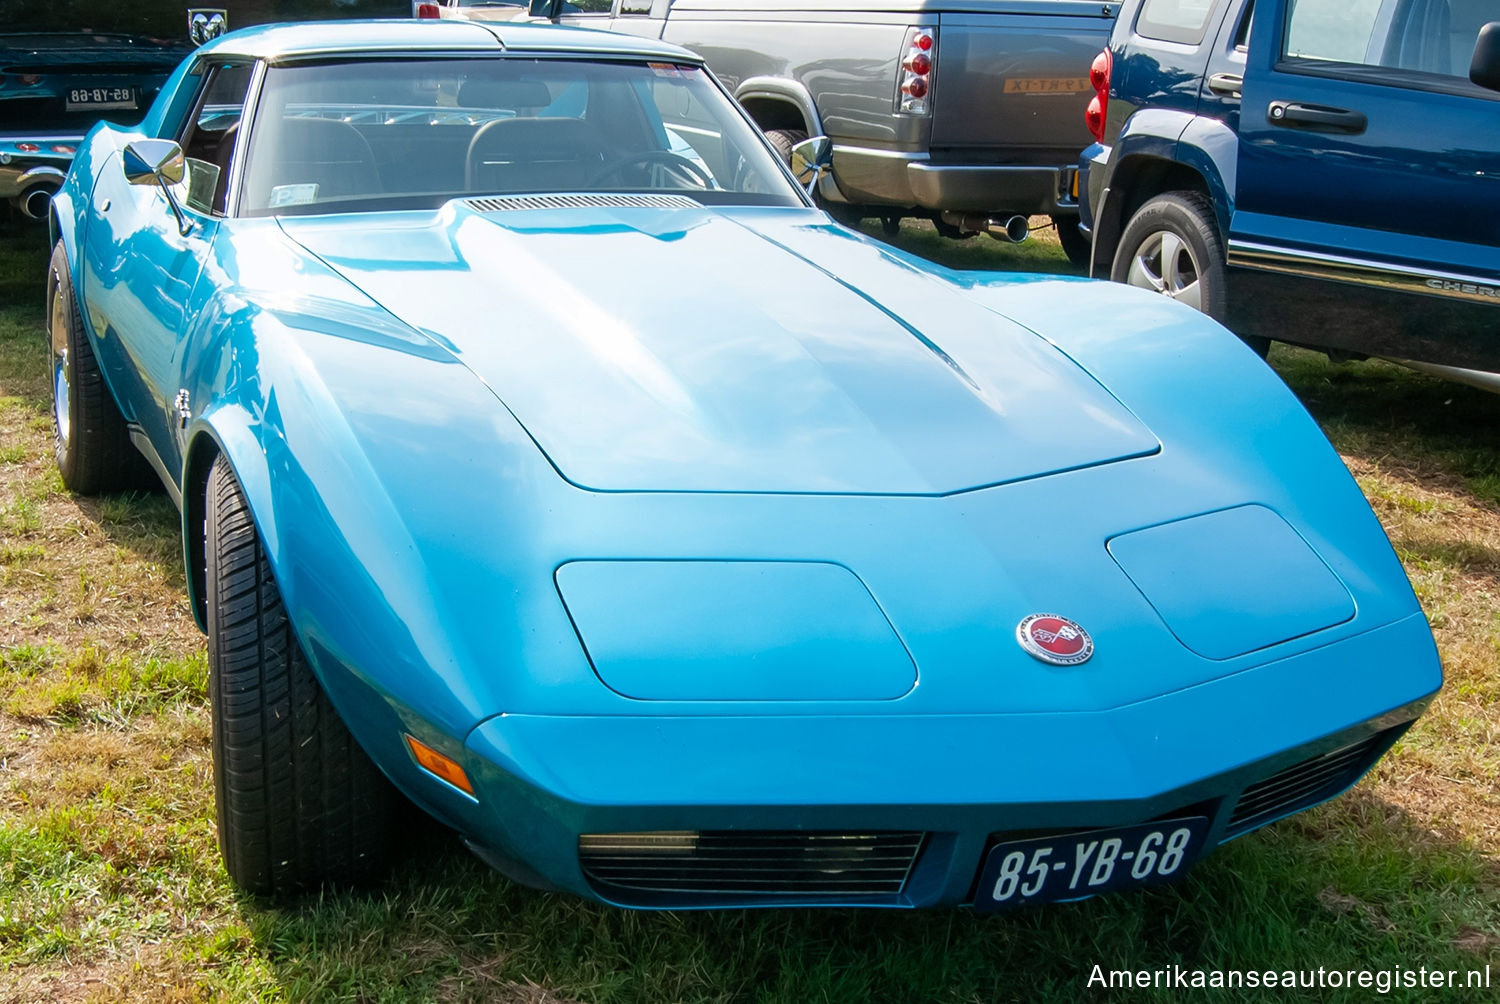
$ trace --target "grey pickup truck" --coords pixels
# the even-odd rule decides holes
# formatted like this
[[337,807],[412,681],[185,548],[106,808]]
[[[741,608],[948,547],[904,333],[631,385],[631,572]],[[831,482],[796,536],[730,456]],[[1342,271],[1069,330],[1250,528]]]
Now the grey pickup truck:
[[834,142],[833,170],[820,189],[825,207],[842,219],[880,217],[892,228],[905,216],[931,217],[950,236],[984,231],[1011,240],[1025,238],[1027,215],[1045,214],[1057,221],[1065,249],[1083,263],[1089,250],[1077,232],[1076,168],[1078,153],[1091,140],[1083,116],[1092,93],[1088,79],[1089,62],[1107,42],[1120,3],[1109,0],[533,0],[530,13],[566,24],[597,27],[673,41],[700,53],[785,156],[795,142],[809,135],[827,134]]

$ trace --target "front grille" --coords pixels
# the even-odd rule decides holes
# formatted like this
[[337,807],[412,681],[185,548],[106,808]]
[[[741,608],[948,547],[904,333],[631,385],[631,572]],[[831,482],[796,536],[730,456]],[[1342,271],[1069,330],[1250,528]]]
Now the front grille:
[[598,887],[652,893],[761,897],[836,897],[893,895],[901,893],[924,840],[923,832],[844,833],[788,831],[683,831],[652,833],[585,834],[579,838],[580,863],[585,876]]
[[1370,765],[1391,739],[1390,732],[1382,732],[1356,743],[1327,752],[1300,762],[1248,787],[1240,796],[1229,821],[1226,836],[1238,835],[1274,819],[1325,800],[1352,784]]
[[465,200],[468,206],[479,212],[569,208],[701,208],[702,204],[688,197],[671,195],[615,195],[568,194],[564,195],[534,195],[472,198]]

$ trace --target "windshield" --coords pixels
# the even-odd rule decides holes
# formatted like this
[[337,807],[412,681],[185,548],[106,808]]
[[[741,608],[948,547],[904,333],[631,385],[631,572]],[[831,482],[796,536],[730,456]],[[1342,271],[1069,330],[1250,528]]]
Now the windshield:
[[757,132],[700,67],[679,64],[554,58],[489,57],[369,61],[281,66],[268,69],[251,131],[240,212],[255,215],[435,207],[456,196],[532,193],[674,192],[706,204],[801,205],[802,201]]

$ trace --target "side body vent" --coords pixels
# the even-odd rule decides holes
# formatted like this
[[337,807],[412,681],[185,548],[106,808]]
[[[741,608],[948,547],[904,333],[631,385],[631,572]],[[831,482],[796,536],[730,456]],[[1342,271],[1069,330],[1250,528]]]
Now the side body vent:
[[789,831],[685,831],[654,833],[585,834],[579,838],[580,865],[585,876],[603,893],[619,900],[618,891],[675,895],[688,903],[693,896],[787,899],[801,897],[835,898],[898,895],[903,889],[925,838],[922,832],[845,833]]
[[1226,837],[1236,836],[1283,816],[1330,798],[1355,782],[1394,739],[1393,730],[1388,730],[1356,743],[1315,756],[1280,771],[1250,786],[1241,794],[1229,821]]
[[465,200],[466,205],[478,212],[495,212],[521,210],[578,208],[701,208],[702,204],[689,197],[673,195],[660,195],[561,194],[557,195],[526,195],[473,198]]

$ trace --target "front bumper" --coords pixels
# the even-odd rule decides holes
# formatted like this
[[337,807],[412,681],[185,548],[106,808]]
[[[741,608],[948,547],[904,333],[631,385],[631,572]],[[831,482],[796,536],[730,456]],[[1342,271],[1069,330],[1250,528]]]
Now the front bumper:
[[835,146],[833,173],[842,196],[850,203],[903,206],[929,210],[993,214],[1072,215],[1078,206],[1072,195],[1073,165],[1000,165],[933,163],[926,153],[907,153],[859,147]]
[[[1422,711],[1441,678],[1425,619],[1417,615],[1353,638],[1169,695],[1100,713],[908,716],[899,714],[669,717],[504,715],[489,719],[470,733],[465,752],[479,802],[461,806],[468,837],[482,855],[516,876],[622,906],[661,908],[845,905],[892,907],[954,906],[969,902],[987,848],[999,839],[1128,825],[1188,813],[1210,816],[1209,847],[1330,797],[1358,779]],[[746,892],[726,888],[660,890],[613,887],[589,877],[579,857],[579,835],[647,831],[816,831],[828,833],[921,832],[923,846],[899,891],[847,895]]]

